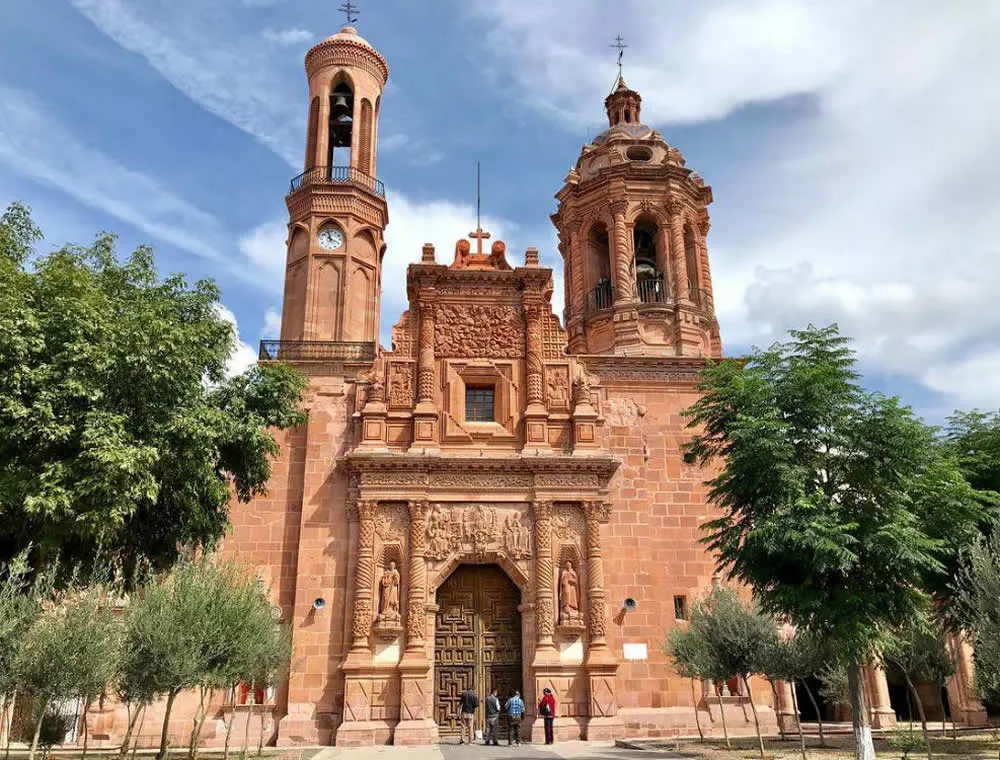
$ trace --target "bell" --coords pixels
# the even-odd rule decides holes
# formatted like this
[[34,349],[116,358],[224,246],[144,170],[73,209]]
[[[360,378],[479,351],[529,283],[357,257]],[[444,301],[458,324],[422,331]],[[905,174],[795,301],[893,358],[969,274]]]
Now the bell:
[[332,114],[335,118],[338,117],[350,114],[350,108],[348,104],[347,99],[343,94],[336,94],[332,106]]

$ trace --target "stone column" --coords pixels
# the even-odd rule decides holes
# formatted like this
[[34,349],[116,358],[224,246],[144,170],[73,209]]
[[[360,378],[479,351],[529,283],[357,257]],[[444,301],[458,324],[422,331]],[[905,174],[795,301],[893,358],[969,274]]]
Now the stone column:
[[420,313],[419,345],[418,364],[418,404],[433,404],[435,370],[434,365],[434,322],[435,316],[433,304],[420,304]]
[[612,201],[613,223],[613,244],[611,248],[615,274],[615,297],[616,305],[629,303],[633,301],[635,296],[634,270],[632,259],[632,248],[625,217],[628,206],[627,200]]
[[702,290],[704,301],[703,305],[706,310],[713,311],[714,304],[707,246],[707,235],[710,229],[710,223],[707,211],[703,210],[699,218],[696,237],[696,245],[702,276],[699,286]]
[[356,510],[359,527],[359,537],[354,589],[354,606],[351,653],[370,654],[370,636],[373,617],[373,598],[375,521],[378,502],[361,500],[357,502]]
[[786,733],[791,733],[796,731],[796,705],[793,693],[793,685],[787,681],[776,681],[777,704],[775,706],[775,712],[780,730]]
[[534,506],[535,572],[536,624],[538,651],[554,651],[553,576],[552,545],[552,527],[551,523],[552,503],[548,501],[535,501]]
[[330,138],[329,122],[330,112],[330,86],[325,86],[320,96],[316,150],[315,167],[327,167],[328,172]]
[[621,736],[622,722],[618,714],[616,689],[617,659],[607,645],[606,593],[604,587],[603,558],[600,531],[601,524],[609,521],[610,505],[602,501],[589,501],[584,504],[586,524],[587,581],[589,605],[589,642],[585,663],[588,679],[588,706],[587,739],[591,741],[607,741]]
[[670,263],[670,245],[669,236],[666,228],[662,224],[657,226],[654,242],[656,253],[656,266],[662,278],[662,285],[665,296],[677,296],[675,285],[672,278],[674,268]]
[[670,216],[670,236],[671,262],[673,267],[674,281],[674,296],[679,301],[689,302],[690,298],[684,239],[683,210],[683,204],[674,198],[668,202],[668,209]]
[[409,533],[409,570],[407,598],[407,620],[406,624],[407,638],[406,651],[425,655],[426,615],[426,565],[425,561],[428,503],[424,500],[409,501],[410,528]]
[[873,728],[889,728],[896,725],[896,716],[891,704],[885,672],[878,664],[874,663],[865,668],[867,697],[870,710],[871,724]]
[[[547,310],[538,302],[525,303],[526,327],[526,368],[527,404],[525,412],[525,427],[526,439],[523,453],[538,453],[550,451],[547,428],[548,413],[545,405],[544,394],[544,375],[542,324],[543,317]],[[540,298],[540,294],[532,295]]]
[[952,720],[966,726],[980,726],[987,724],[987,711],[975,695],[974,688],[974,663],[972,657],[972,648],[963,635],[955,634],[948,637],[948,648],[955,671],[947,683],[947,691],[951,708]]

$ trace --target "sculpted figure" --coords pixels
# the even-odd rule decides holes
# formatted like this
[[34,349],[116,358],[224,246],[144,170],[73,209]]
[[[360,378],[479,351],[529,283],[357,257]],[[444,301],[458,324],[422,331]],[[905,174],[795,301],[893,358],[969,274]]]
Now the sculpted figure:
[[387,618],[399,619],[399,594],[400,574],[394,561],[390,561],[388,567],[383,574],[380,586],[380,616]]
[[579,602],[579,589],[578,576],[571,561],[567,561],[560,574],[559,585],[560,614],[559,619],[561,624],[580,622],[581,617]]
[[453,264],[453,268],[463,268],[467,266],[471,249],[469,241],[465,239],[461,239],[456,242],[455,253],[455,258]]

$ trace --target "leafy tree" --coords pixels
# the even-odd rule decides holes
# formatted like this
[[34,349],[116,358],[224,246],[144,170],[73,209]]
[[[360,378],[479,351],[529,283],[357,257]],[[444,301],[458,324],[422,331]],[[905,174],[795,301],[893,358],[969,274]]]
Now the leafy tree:
[[1000,701],[1000,531],[979,540],[967,553],[955,584],[958,615],[964,627],[971,635],[974,645],[975,677],[975,689],[980,699],[987,702]]
[[[763,655],[772,648],[777,635],[773,618],[760,613],[754,605],[746,603],[730,588],[720,586],[713,589],[707,597],[694,606],[688,630],[700,643],[694,646],[702,652],[696,656],[701,662],[699,669],[715,682],[723,682],[738,676],[743,682],[754,719],[761,757],[764,757],[764,746],[749,679],[750,675],[763,672]],[[720,696],[720,709],[723,713],[723,722],[728,747],[729,741]]]
[[948,418],[944,433],[949,448],[955,454],[968,481],[974,488],[1000,493],[1000,411],[988,412],[974,410],[969,412],[957,411]]
[[93,555],[100,546],[116,560],[125,575],[145,558],[161,569],[176,560],[180,545],[211,548],[225,532],[232,494],[243,502],[264,491],[277,445],[270,429],[299,425],[304,418],[299,406],[304,377],[286,365],[260,365],[235,378],[225,378],[225,367],[234,347],[233,326],[222,317],[218,288],[208,280],[189,286],[181,276],[158,277],[150,248],[139,248],[123,261],[117,260],[113,235],[101,234],[91,247],[68,246],[43,256],[33,252],[40,235],[26,208],[15,203],[0,219],[0,442],[0,560],[12,558],[31,543],[33,566],[41,566],[58,553],[68,568]]
[[58,602],[50,605],[25,633],[24,643],[13,667],[14,676],[21,689],[32,698],[36,717],[36,725],[29,756],[33,760],[38,747],[44,721],[49,714],[49,709],[57,700],[78,697],[87,700],[102,692],[106,684],[113,679],[117,665],[117,625],[103,594],[93,589],[76,589],[62,595]]
[[[696,725],[700,737],[700,741],[704,742],[704,735],[700,722],[698,688],[703,681],[711,678],[711,668],[704,643],[697,633],[686,626],[672,628],[668,634],[665,647],[666,654],[672,658],[675,669],[680,676],[691,680],[692,696]],[[725,732],[728,746],[728,731]]]
[[933,432],[896,399],[867,391],[859,384],[854,353],[835,326],[791,332],[791,341],[764,350],[754,349],[746,362],[718,361],[705,369],[700,387],[703,396],[686,412],[696,433],[686,453],[691,461],[721,467],[709,482],[711,499],[721,514],[706,524],[709,534],[705,539],[730,577],[749,585],[766,610],[830,642],[846,665],[858,760],[875,756],[865,704],[861,668],[877,651],[886,631],[905,622],[925,604],[928,593],[947,592],[947,568],[955,563],[958,549],[973,538],[994,507],[989,497],[971,487],[962,476],[957,463],[939,443]]

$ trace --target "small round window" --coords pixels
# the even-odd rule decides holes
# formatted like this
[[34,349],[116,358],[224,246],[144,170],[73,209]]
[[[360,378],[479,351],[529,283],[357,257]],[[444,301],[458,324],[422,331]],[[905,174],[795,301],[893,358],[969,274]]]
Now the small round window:
[[628,148],[626,152],[626,156],[629,160],[641,162],[646,162],[651,160],[652,156],[652,152],[649,148],[641,146],[634,146]]

